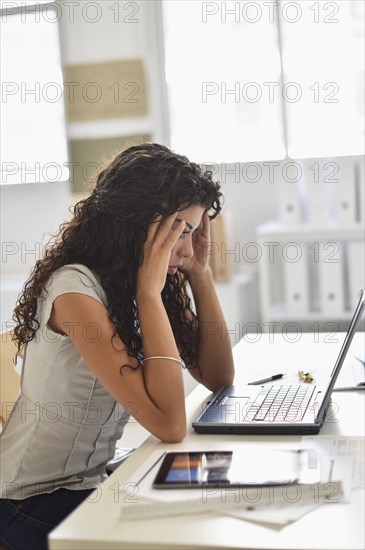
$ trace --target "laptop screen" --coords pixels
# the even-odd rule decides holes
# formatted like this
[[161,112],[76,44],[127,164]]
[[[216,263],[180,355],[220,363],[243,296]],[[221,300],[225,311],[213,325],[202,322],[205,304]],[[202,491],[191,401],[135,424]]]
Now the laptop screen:
[[365,292],[362,288],[360,292],[360,298],[353,316],[348,330],[341,348],[330,378],[329,384],[327,388],[326,393],[319,411],[318,417],[326,411],[331,394],[336,381],[355,333],[365,307]]

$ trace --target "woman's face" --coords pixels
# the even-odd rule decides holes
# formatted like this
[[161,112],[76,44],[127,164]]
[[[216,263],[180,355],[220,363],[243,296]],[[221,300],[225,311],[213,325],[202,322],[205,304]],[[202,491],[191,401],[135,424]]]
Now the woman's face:
[[199,226],[202,220],[202,217],[204,213],[204,209],[202,206],[194,205],[186,209],[178,212],[178,214],[174,223],[176,224],[179,220],[183,220],[185,222],[185,226],[181,234],[173,248],[172,248],[169,262],[168,273],[173,276],[177,272],[178,268],[183,266],[185,258],[191,258],[194,254],[192,239],[193,233]]

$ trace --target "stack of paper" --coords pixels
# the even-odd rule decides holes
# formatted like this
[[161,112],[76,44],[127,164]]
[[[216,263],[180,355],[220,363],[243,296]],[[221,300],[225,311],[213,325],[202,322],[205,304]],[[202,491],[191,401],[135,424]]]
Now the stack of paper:
[[135,473],[128,483],[132,483],[137,487],[136,498],[132,504],[126,498],[121,509],[122,520],[134,520],[157,517],[202,513],[215,513],[233,516],[239,519],[284,525],[296,520],[309,511],[324,503],[346,502],[350,500],[352,483],[353,459],[351,453],[334,453],[326,441],[322,446],[312,440],[305,438],[302,448],[319,448],[321,460],[321,482],[313,484],[293,484],[281,486],[260,486],[221,488],[179,489],[159,490],[153,489],[152,485],[164,454],[156,451]]

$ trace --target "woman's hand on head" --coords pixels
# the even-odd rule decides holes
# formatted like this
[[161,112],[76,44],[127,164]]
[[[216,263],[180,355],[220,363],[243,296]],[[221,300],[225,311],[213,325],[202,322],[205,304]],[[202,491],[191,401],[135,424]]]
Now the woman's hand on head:
[[183,221],[175,221],[178,212],[176,212],[163,219],[160,215],[150,224],[147,237],[143,250],[143,261],[138,270],[137,274],[136,295],[143,291],[147,291],[151,293],[160,295],[165,285],[171,251],[178,239],[183,229],[184,225]]
[[210,236],[210,222],[208,214],[208,211],[204,211],[201,222],[192,235],[192,241],[194,253],[191,258],[185,258],[181,269],[187,276],[204,274],[209,268],[209,258]]

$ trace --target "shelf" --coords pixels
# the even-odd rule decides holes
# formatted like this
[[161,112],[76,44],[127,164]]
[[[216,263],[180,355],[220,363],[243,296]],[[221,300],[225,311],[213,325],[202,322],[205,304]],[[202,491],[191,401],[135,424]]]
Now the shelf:
[[321,322],[350,321],[354,311],[344,311],[337,313],[325,313],[318,311],[309,311],[306,313],[299,313],[297,314],[285,311],[285,304],[272,304],[268,311],[268,318],[264,321],[271,322],[279,321],[294,322],[299,321],[312,322]]
[[68,140],[100,139],[104,139],[116,137],[128,137],[138,135],[153,135],[152,129],[153,125],[150,117],[136,117],[125,119],[116,119],[69,123],[67,128]]
[[325,226],[321,225],[302,224],[294,225],[286,225],[278,221],[271,221],[257,227],[256,230],[257,235],[262,239],[266,236],[273,237],[289,239],[293,238],[297,239],[306,240],[333,238],[345,239],[348,238],[364,238],[365,227],[362,223],[340,224],[333,223]]
[[[353,309],[350,304],[354,303],[357,290],[363,286],[362,266],[364,261],[362,244],[365,230],[363,223],[315,225],[308,224],[288,225],[278,221],[271,221],[257,227],[256,232],[258,243],[262,250],[262,256],[259,267],[260,300],[261,316],[262,322],[295,323],[347,323],[352,319]],[[285,247],[296,246],[296,255],[290,256]],[[269,249],[269,245],[278,246],[278,249]]]

